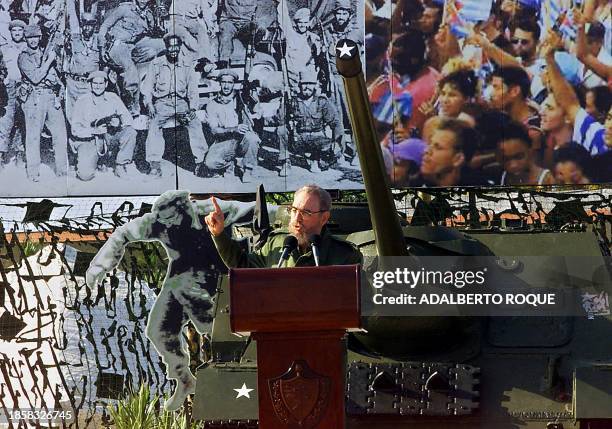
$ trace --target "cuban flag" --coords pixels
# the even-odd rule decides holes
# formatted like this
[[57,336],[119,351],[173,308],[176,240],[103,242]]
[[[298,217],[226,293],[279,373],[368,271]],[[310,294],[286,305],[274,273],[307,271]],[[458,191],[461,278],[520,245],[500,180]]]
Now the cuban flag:
[[411,95],[405,87],[399,81],[395,75],[389,74],[388,78],[372,89],[370,96],[370,100],[372,107],[373,116],[379,121],[388,124],[393,125],[396,113],[404,119],[411,118],[413,107],[413,100]]
[[466,21],[462,17],[460,12],[463,7],[463,2],[458,0],[447,0],[452,2],[452,7],[448,9],[446,19],[446,21],[450,28],[451,33],[458,38],[462,38],[467,37],[470,33],[469,29],[466,25]]
[[573,19],[573,15],[571,9],[567,8],[568,9],[564,8],[560,1],[556,0],[549,0],[550,8],[549,15],[551,24],[554,25],[557,21],[562,13],[567,10],[567,12],[562,20],[559,24],[559,29],[564,36],[572,40],[575,40],[577,36]]
[[492,0],[447,0],[452,2],[452,6],[449,10],[446,20],[450,27],[452,32],[456,37],[460,38],[468,36],[470,32],[466,24],[467,22],[474,23],[487,20],[491,14]]
[[493,0],[455,0],[455,5],[463,21],[470,22],[486,21],[490,16]]

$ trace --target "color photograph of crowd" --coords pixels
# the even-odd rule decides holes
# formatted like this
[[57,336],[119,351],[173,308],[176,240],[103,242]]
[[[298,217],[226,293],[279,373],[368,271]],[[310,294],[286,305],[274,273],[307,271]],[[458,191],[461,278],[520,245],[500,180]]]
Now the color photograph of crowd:
[[612,115],[610,90],[612,86],[612,1],[603,0],[367,0],[365,18],[368,93],[389,178],[394,187],[433,186],[536,185],[606,183],[612,181]]

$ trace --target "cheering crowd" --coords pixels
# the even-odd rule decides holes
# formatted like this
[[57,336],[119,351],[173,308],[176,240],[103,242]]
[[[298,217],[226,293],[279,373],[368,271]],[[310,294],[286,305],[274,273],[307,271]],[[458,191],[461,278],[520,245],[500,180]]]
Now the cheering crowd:
[[388,172],[394,186],[514,185],[529,184],[586,184],[612,181],[612,115],[610,90],[612,86],[612,2],[605,0],[566,1],[562,0],[399,0],[395,2],[374,0],[366,5],[366,43],[368,90]]

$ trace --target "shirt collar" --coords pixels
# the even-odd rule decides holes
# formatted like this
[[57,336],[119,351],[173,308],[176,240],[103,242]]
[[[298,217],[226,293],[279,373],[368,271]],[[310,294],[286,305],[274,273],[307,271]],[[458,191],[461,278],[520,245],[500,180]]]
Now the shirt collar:
[[93,103],[96,104],[102,101],[108,101],[107,94],[109,92],[105,91],[100,97],[97,97],[92,91],[91,94],[91,98]]
[[216,101],[221,104],[228,104],[234,100],[235,99],[234,92],[231,92],[233,93],[227,96],[226,96],[219,93],[216,98]]

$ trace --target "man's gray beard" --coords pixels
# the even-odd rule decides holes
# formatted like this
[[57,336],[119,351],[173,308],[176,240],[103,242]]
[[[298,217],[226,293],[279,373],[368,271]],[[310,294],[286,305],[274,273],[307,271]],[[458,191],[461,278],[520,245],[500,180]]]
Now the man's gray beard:
[[300,235],[296,235],[296,237],[298,240],[298,247],[304,249],[308,247],[310,242],[310,241],[307,235],[301,234]]
[[307,248],[310,244],[310,242],[309,235],[304,232],[298,232],[294,229],[292,225],[290,225],[289,228],[290,233],[296,237],[298,241],[298,247],[303,248]]

